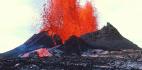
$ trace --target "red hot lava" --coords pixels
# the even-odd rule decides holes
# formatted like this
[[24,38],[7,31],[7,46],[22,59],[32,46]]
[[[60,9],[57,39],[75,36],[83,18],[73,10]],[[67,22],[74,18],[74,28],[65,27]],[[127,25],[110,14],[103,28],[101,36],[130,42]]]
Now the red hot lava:
[[50,54],[48,50],[49,49],[43,48],[36,50],[39,57],[43,57],[52,56],[51,52]]
[[48,2],[49,5],[44,7],[43,20],[43,25],[41,31],[46,31],[51,35],[58,34],[63,40],[63,41],[67,40],[70,36],[74,35],[79,36],[86,33],[95,31],[97,30],[97,26],[96,17],[94,15],[95,11],[90,2],[87,2],[85,6],[81,7],[80,6],[78,2],[76,1],[78,0],[50,0],[50,1],[48,0],[49,4]]

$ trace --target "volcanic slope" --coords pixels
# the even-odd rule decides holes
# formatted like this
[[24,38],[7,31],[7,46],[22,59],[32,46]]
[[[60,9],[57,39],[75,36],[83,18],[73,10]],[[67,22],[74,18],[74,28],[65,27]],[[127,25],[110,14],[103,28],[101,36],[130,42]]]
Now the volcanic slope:
[[28,40],[23,44],[17,47],[16,48],[1,54],[2,57],[16,57],[27,52],[33,51],[41,48],[50,48],[54,46],[54,43],[52,38],[50,38],[52,37],[48,35],[47,32],[39,32],[41,33],[35,34]]
[[81,37],[84,41],[90,45],[95,46],[93,47],[97,49],[110,50],[117,50],[132,49],[140,49],[137,45],[127,39],[120,34],[116,28],[109,23],[108,22],[106,27],[105,25],[102,29],[95,32],[88,33],[84,35],[81,36]]

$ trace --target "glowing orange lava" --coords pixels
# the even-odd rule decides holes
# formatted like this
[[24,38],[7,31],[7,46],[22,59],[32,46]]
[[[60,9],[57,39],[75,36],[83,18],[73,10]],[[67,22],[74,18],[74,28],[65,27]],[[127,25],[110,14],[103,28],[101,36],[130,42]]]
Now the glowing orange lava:
[[95,11],[90,2],[87,2],[85,6],[81,7],[80,6],[78,2],[76,1],[78,0],[52,0],[48,1],[48,3],[49,5],[44,7],[43,20],[43,25],[41,31],[46,31],[51,35],[58,34],[63,40],[63,41],[67,40],[70,36],[74,35],[79,36],[86,33],[96,31],[97,29],[97,24],[96,17],[94,15]]
[[51,52],[50,54],[48,50],[49,49],[43,48],[36,50],[39,57],[43,57],[52,56]]

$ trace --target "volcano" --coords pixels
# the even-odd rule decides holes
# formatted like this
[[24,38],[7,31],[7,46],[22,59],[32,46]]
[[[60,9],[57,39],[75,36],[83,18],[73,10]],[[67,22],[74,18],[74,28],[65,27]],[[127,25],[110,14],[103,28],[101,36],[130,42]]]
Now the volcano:
[[85,5],[84,6],[80,6],[79,2],[77,2],[81,0],[47,0],[47,4],[44,5],[42,16],[42,21],[41,28],[39,33],[34,35],[24,43],[16,48],[11,50],[4,53],[0,53],[0,70],[95,70],[93,69],[100,70],[138,70],[138,69],[142,70],[142,50],[135,44],[121,35],[117,29],[112,25],[109,23],[105,26],[102,29],[98,30],[97,25],[98,25],[97,21],[96,10],[93,6],[89,0],[85,0],[87,1]]
[[115,27],[114,27],[109,23],[100,30],[93,32],[87,33],[79,37],[74,35],[71,36],[66,40],[62,44],[62,39],[59,35],[51,36],[46,32],[41,32],[37,34],[35,34],[28,40],[23,44],[14,49],[7,52],[3,53],[0,54],[0,69],[3,70],[37,70],[41,69],[50,70],[64,70],[62,69],[69,70],[75,69],[80,70],[91,70],[95,69],[102,70],[113,70],[118,69],[123,70],[142,69],[140,66],[141,66],[142,58],[141,54],[142,50],[135,44],[122,36]]
[[[75,36],[71,36],[68,40],[66,40],[63,44],[61,38],[57,35],[53,37],[49,36],[47,32],[41,32],[37,34],[34,35],[22,45],[12,50],[1,54],[1,56],[6,57],[18,57],[20,55],[36,50],[44,48],[46,48],[52,53],[53,56],[55,51],[57,51],[56,53],[62,52],[63,53],[66,55],[72,55],[74,53],[78,55],[82,55],[80,54],[90,49],[99,49],[111,51],[118,50],[123,50],[127,49],[140,50],[140,48],[135,44],[130,41],[122,36],[115,27],[114,27],[109,23],[108,22],[106,27],[105,25],[102,29],[95,32],[93,32],[87,33],[79,37]],[[54,46],[58,46],[59,47],[54,47]],[[63,54],[59,54],[57,55],[61,55]],[[57,42],[58,44],[54,43]]]

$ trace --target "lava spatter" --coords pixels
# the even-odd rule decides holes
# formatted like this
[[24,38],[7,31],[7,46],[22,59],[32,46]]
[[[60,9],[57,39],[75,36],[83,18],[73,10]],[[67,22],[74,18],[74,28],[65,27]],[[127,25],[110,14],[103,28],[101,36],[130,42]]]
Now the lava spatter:
[[97,25],[96,16],[94,16],[95,10],[92,6],[93,5],[89,2],[87,2],[85,6],[81,7],[77,1],[78,0],[51,0],[49,1],[48,2],[49,6],[44,6],[43,21],[43,23],[41,31],[46,31],[51,35],[57,34],[58,35],[62,38],[63,42],[69,38],[69,37],[73,35],[78,36],[79,36],[86,33],[96,31],[97,29]]

